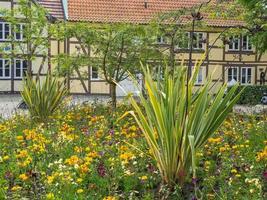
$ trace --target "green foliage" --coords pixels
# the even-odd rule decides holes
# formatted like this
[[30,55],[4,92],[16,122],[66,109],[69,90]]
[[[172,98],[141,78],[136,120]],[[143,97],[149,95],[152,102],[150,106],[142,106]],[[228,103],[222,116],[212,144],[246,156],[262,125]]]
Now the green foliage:
[[134,98],[130,96],[130,101],[135,111],[130,112],[135,118],[145,137],[152,156],[156,161],[163,181],[172,187],[178,181],[182,186],[185,179],[190,173],[191,168],[195,178],[196,166],[195,153],[205,144],[207,140],[218,128],[222,123],[232,108],[239,98],[240,94],[235,96],[237,85],[231,88],[231,90],[224,96],[226,85],[222,86],[214,98],[209,93],[209,89],[211,85],[211,80],[207,81],[197,92],[193,92],[195,83],[199,68],[199,66],[195,67],[193,75],[190,79],[187,89],[186,82],[187,72],[186,67],[181,66],[176,68],[172,77],[166,69],[164,81],[155,82],[149,69],[144,70],[145,78],[145,89],[147,97],[142,94],[140,97],[141,105],[144,106],[144,112]]
[[67,96],[68,91],[64,85],[64,83],[51,75],[52,74],[48,73],[43,83],[42,83],[40,79],[36,81],[28,75],[24,78],[23,83],[23,91],[20,93],[29,110],[31,117],[35,120],[42,122],[47,122],[48,118],[59,108],[62,103],[63,99]]
[[261,104],[261,98],[263,97],[264,93],[267,93],[267,86],[260,86],[254,85],[256,86],[239,86],[237,90],[237,93],[242,90],[244,90],[240,97],[240,98],[237,103],[238,104],[254,105]]

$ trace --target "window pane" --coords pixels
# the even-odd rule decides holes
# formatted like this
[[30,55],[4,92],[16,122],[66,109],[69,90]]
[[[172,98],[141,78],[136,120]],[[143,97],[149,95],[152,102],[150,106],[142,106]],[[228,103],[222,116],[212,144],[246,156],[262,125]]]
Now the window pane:
[[3,25],[4,24],[0,23],[0,39],[3,39],[3,30],[4,32],[3,28]]
[[16,31],[15,36],[16,40],[21,40],[21,25],[19,24],[17,25],[16,26]]
[[27,70],[27,62],[25,59],[22,64],[23,77],[24,75],[25,77]]
[[0,77],[3,77],[3,60],[1,58],[0,63]]
[[7,60],[5,60],[5,62],[4,73],[5,77],[9,77],[10,75],[10,62]]
[[98,79],[98,69],[96,67],[92,67],[92,76],[91,74],[92,78],[93,79]]
[[5,24],[5,39],[8,39],[10,35],[10,25],[9,24]]
[[15,63],[16,61],[15,65],[16,63],[16,71],[15,75],[16,77],[20,77],[21,75],[21,64],[20,60],[16,60]]

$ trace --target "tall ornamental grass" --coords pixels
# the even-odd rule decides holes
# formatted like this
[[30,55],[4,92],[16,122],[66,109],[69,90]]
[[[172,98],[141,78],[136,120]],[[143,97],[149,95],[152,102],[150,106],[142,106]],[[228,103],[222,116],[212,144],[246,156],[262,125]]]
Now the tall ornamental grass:
[[40,122],[47,122],[50,116],[59,108],[62,103],[63,99],[68,95],[68,91],[63,82],[59,80],[50,73],[48,73],[43,83],[40,79],[34,80],[32,76],[27,75],[23,81],[23,90],[21,94],[23,100],[26,104],[28,108],[30,114],[33,120]]
[[210,78],[197,90],[195,84],[199,69],[199,66],[195,66],[187,88],[187,67],[180,66],[175,68],[173,75],[169,75],[167,69],[165,73],[164,79],[155,81],[154,75],[150,72],[149,68],[144,70],[145,88],[145,92],[140,92],[140,100],[135,100],[137,99],[130,95],[130,101],[135,111],[129,111],[134,117],[143,133],[151,153],[156,162],[164,184],[171,186],[178,183],[182,186],[186,178],[191,172],[194,178],[196,178],[196,170],[197,166],[196,159],[196,152],[203,147],[207,141],[214,133],[223,122],[239,98],[240,94],[235,95],[238,85],[233,86],[226,95],[225,92],[228,85],[224,84],[215,95],[210,92],[212,82]]

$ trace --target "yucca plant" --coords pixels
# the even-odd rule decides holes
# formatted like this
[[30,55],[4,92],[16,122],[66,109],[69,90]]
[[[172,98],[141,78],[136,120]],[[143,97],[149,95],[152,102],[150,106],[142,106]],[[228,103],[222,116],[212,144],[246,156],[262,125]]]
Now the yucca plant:
[[27,74],[23,81],[23,90],[21,94],[23,100],[26,104],[28,108],[30,114],[33,119],[40,122],[46,122],[53,113],[59,108],[62,103],[63,99],[67,96],[68,92],[67,88],[65,87],[64,83],[50,73],[48,73],[43,83],[40,79],[36,80],[31,76]]
[[182,66],[176,67],[173,75],[169,75],[167,69],[165,73],[164,79],[155,81],[154,76],[150,71],[148,67],[144,70],[145,94],[140,91],[140,99],[138,100],[132,96],[129,97],[134,110],[127,113],[132,114],[142,131],[146,140],[147,144],[160,172],[163,182],[171,187],[177,184],[183,185],[186,177],[192,173],[194,178],[196,178],[196,161],[195,156],[197,151],[201,149],[206,142],[213,134],[223,122],[237,101],[240,95],[235,93],[238,85],[232,87],[226,95],[225,93],[227,85],[225,83],[215,95],[210,93],[211,83],[211,79],[209,79],[198,89],[194,88],[199,69],[199,65],[194,67],[193,73],[187,85],[187,68]]

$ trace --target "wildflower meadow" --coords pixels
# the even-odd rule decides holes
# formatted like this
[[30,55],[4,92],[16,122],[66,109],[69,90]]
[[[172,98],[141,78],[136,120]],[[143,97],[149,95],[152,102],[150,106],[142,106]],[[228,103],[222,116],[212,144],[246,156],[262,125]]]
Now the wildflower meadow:
[[[152,158],[150,150],[146,144],[144,137],[134,119],[130,116],[120,119],[127,110],[131,109],[129,105],[119,105],[114,113],[108,106],[90,105],[83,105],[62,108],[52,116],[47,124],[33,123],[30,118],[18,114],[9,120],[1,120],[0,127],[0,200],[5,198],[12,199],[96,199],[106,200],[125,199],[163,199],[167,194],[169,199],[179,199],[179,193],[183,190],[177,185],[172,192],[161,183],[158,167]],[[197,152],[197,160],[198,166],[196,179],[187,178],[184,186],[187,192],[186,197],[191,198],[193,193],[197,195],[199,199],[265,199],[267,194],[267,134],[266,116],[244,116],[231,114],[213,137],[209,139],[203,150]]]

